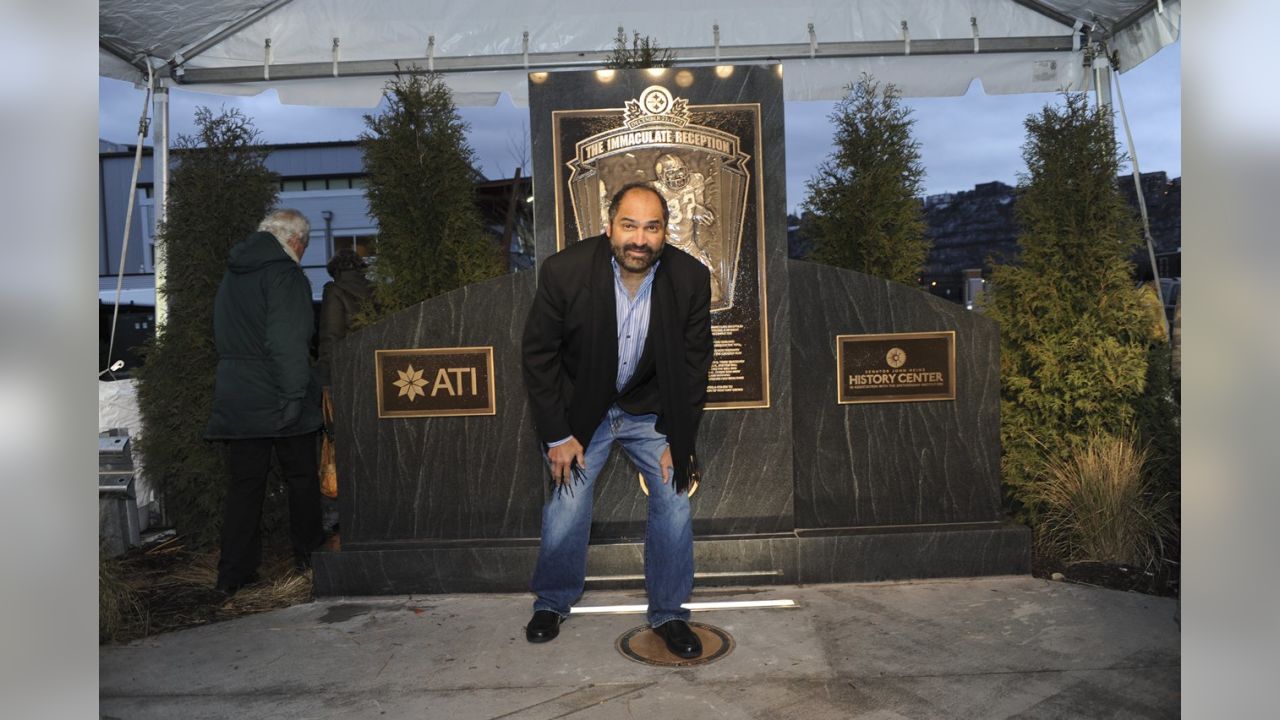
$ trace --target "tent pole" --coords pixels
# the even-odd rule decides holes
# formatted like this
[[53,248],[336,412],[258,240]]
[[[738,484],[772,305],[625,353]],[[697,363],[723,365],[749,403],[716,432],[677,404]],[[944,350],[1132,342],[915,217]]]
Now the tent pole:
[[169,90],[165,80],[161,80],[154,91],[153,156],[153,192],[154,224],[152,231],[154,253],[153,262],[155,281],[155,330],[157,334],[163,332],[167,314],[167,303],[163,294],[167,273],[167,263],[164,245],[156,241],[167,211],[167,194],[169,174]]
[[1101,108],[1112,109],[1110,66],[1104,50],[1099,49],[1093,60],[1094,83],[1097,105]]
[[1140,212],[1144,241],[1148,255],[1154,286],[1161,305],[1160,319],[1167,340],[1171,340],[1168,321],[1163,310],[1164,301],[1149,222],[1136,151],[1123,106],[1123,100],[1121,95],[1119,113],[1115,112],[1112,101],[1112,68],[1104,46],[1099,46],[1093,65],[1095,88],[1099,109],[1104,108],[1111,113],[1114,133],[1117,116],[1122,121],[1133,169],[1136,199]]
[[[1153,284],[1161,306],[1160,318],[1167,342],[1173,343],[1168,318],[1164,311],[1165,300],[1159,273],[1153,238],[1150,231],[1149,215],[1141,182],[1141,174],[1137,152],[1127,118],[1118,77],[1115,85],[1117,98],[1119,102],[1119,117],[1122,122],[1133,170],[1132,174],[1135,187],[1135,193],[1142,223],[1143,235],[1151,270]],[[1108,63],[1107,68],[1108,73],[1113,71]]]

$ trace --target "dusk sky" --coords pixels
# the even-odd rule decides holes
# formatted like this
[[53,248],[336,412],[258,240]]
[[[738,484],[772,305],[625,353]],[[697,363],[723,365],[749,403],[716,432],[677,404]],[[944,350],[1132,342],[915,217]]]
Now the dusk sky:
[[[925,194],[960,191],[994,179],[1013,185],[1024,168],[1021,156],[1025,118],[1056,98],[1053,94],[986,95],[975,81],[965,96],[941,98],[908,98],[926,172]],[[1120,76],[1120,85],[1143,172],[1166,171],[1171,178],[1181,176],[1181,106],[1180,42],[1165,48],[1134,69]],[[192,132],[196,106],[237,107],[252,119],[267,143],[354,140],[364,128],[362,116],[371,110],[280,105],[274,90],[250,97],[221,96],[175,89],[171,98],[171,131],[174,136]],[[786,107],[787,207],[794,210],[804,199],[806,182],[832,149],[831,101],[787,102]],[[516,153],[528,128],[528,108],[518,108],[505,94],[494,107],[463,107],[458,110],[470,127],[469,139],[477,154],[482,172],[490,178],[509,177],[518,163]],[[99,137],[117,143],[133,143],[145,93],[126,82],[99,78]]]

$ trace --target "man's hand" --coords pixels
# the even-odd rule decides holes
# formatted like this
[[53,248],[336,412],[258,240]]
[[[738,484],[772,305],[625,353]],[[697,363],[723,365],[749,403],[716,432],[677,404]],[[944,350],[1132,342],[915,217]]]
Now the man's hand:
[[669,445],[667,446],[660,457],[659,465],[662,476],[662,480],[663,484],[669,484],[670,480],[673,475],[673,464]]
[[557,485],[568,485],[572,480],[571,468],[575,460],[579,468],[585,470],[584,452],[583,447],[576,438],[571,436],[567,442],[549,449],[547,455],[551,468],[553,482]]

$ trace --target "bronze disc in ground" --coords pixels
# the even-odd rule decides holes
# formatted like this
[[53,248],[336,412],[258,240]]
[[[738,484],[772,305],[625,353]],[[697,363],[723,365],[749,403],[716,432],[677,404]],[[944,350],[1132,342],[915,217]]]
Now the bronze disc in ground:
[[634,628],[621,635],[616,642],[616,647],[621,654],[634,661],[661,667],[687,667],[710,663],[727,655],[733,650],[734,639],[724,629],[696,622],[688,622],[690,627],[702,642],[703,652],[699,657],[688,659],[682,658],[674,654],[667,648],[664,640],[647,625]]

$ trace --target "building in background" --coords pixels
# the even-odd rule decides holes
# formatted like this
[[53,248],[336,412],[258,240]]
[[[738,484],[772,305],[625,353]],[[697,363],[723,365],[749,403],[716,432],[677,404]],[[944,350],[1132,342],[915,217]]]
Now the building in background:
[[[99,251],[100,367],[105,367],[121,259],[124,272],[113,357],[125,360],[126,370],[141,361],[131,349],[140,345],[154,333],[155,282],[154,187],[150,148],[144,148],[127,247],[124,241],[124,226],[136,147],[99,140]],[[328,276],[325,265],[337,250],[350,247],[363,257],[376,257],[378,225],[369,212],[361,147],[354,141],[269,145],[266,166],[280,175],[279,206],[298,209],[305,214],[312,226],[310,242],[300,264],[311,283],[314,302],[318,303]],[[489,181],[476,171],[477,204],[496,243],[503,243],[511,271],[533,266],[531,182],[528,176]],[[181,151],[173,151],[174,160],[181,158]]]
[[[1016,188],[998,181],[977,184],[972,190],[928,196],[923,199],[928,234],[933,244],[920,282],[933,294],[971,307],[991,271],[991,262],[1016,262],[1019,250],[1017,243],[1018,229],[1015,214]],[[1155,251],[1158,272],[1164,287],[1170,287],[1165,280],[1180,278],[1181,227],[1180,178],[1170,180],[1164,171],[1143,174],[1141,180]],[[1142,245],[1134,252],[1135,280],[1148,282],[1152,276],[1147,249]],[[1117,178],[1118,187],[1138,218],[1138,208],[1132,175],[1122,175]]]
[[[1016,188],[999,181],[976,184],[972,190],[932,195],[922,198],[928,236],[932,245],[918,283],[930,293],[973,309],[987,285],[993,262],[1015,263],[1019,253],[1015,212]],[[1181,220],[1181,178],[1169,179],[1164,171],[1142,174],[1141,183],[1155,249],[1155,257],[1167,314],[1171,317],[1180,291]],[[803,235],[801,217],[789,215],[787,221],[788,257],[804,260],[813,249],[813,239]],[[1147,282],[1152,278],[1149,255],[1145,246],[1140,246],[1133,254],[1135,281]],[[1118,187],[1138,219],[1137,195],[1131,174],[1117,177]]]

